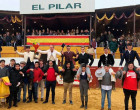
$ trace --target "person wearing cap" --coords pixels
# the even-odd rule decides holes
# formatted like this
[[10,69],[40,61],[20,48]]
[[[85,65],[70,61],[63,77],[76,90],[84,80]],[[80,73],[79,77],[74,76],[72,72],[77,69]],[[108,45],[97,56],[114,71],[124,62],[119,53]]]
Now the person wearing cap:
[[101,110],[104,110],[104,106],[106,94],[107,94],[108,104],[108,110],[111,110],[111,94],[112,88],[111,75],[115,74],[115,72],[111,71],[110,72],[110,68],[108,64],[107,63],[104,67],[105,73],[103,77],[102,76],[101,89],[101,97],[102,95],[101,102]]
[[124,72],[123,75],[123,82],[122,80],[123,84],[122,82],[123,86],[123,90],[125,97],[124,101],[125,103],[125,110],[128,110],[129,97],[131,96],[132,104],[132,109],[135,110],[136,110],[136,98],[138,86],[138,79],[139,81],[138,77],[138,73],[137,75],[138,71],[137,70],[137,74],[134,70],[134,65],[131,61],[129,64],[128,62],[128,69],[125,74]]
[[[52,63],[55,65],[53,65],[56,72],[58,72],[58,66],[56,64],[57,59],[57,55],[61,56],[61,53],[56,50],[55,50],[53,45],[50,45],[50,49],[45,51],[37,50],[37,52],[39,52],[41,54],[47,54],[47,62],[48,64],[50,60],[54,62]],[[46,65],[46,69],[50,68],[49,67],[49,65]]]
[[[130,62],[134,63],[135,57],[137,59],[139,66],[140,66],[140,58],[137,52],[131,49],[134,47],[132,47],[132,43],[129,43],[127,46],[128,50],[126,50],[121,59],[120,64],[120,65],[119,69],[120,71],[122,66],[124,59],[126,63],[125,64],[124,69],[123,67],[123,72],[126,72],[128,68],[127,69],[128,65],[129,61]],[[140,67],[139,68],[138,66],[137,70],[140,70]],[[133,69],[136,71],[136,68]]]
[[[108,50],[109,51],[108,47],[104,47],[104,54],[100,56],[100,58],[98,64],[98,68],[101,69],[101,65],[103,64],[103,66],[108,65],[110,66],[110,70],[111,68],[114,64],[115,62],[112,54],[109,54]],[[112,77],[113,87],[114,90],[115,88],[115,82],[114,84],[115,80],[113,75],[110,77]],[[101,82],[102,78],[98,78],[99,83],[99,87],[101,87]]]
[[73,57],[76,57],[76,55],[73,51],[69,50],[71,49],[70,45],[67,45],[67,51],[66,52],[62,52],[62,54],[65,58],[65,62],[63,66],[64,69],[66,69],[66,65],[68,61],[69,62],[71,63],[71,69],[74,69],[74,66],[73,61],[74,61]]
[[[94,60],[92,56],[86,53],[85,52],[85,47],[82,46],[81,49],[81,54],[77,55],[75,61],[78,61],[80,65],[80,67],[77,72],[77,74],[80,74],[82,71],[82,64],[85,64],[86,66],[86,72],[87,74],[91,74],[90,68],[88,68],[92,66],[90,65],[92,65]],[[90,64],[89,62],[90,59]],[[89,63],[89,64],[88,65],[88,63]]]
[[91,78],[91,74],[86,73],[86,66],[84,63],[81,68],[82,68],[82,71],[79,73],[77,73],[77,77],[80,81],[80,86],[79,84],[80,88],[80,92],[82,105],[81,104],[80,108],[84,108],[84,106],[86,110],[87,109],[88,97],[89,82],[89,80],[86,80]]
[[25,69],[26,62],[22,61],[20,63],[20,73],[21,71],[24,75],[24,76],[21,81],[21,84],[19,88],[17,100],[19,103],[21,99],[21,90],[23,87],[23,101],[25,104],[26,100],[26,94],[27,90],[26,90],[28,82],[28,80],[26,72],[26,67]]

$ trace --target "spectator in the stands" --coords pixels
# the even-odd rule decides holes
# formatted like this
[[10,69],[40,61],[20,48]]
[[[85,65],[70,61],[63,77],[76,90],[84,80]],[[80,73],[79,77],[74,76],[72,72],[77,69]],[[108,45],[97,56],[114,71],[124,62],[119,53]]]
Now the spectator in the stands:
[[47,27],[46,35],[49,35],[50,33],[49,27],[48,29]]
[[96,34],[94,29],[92,27],[91,32],[91,41],[94,37],[96,40]]
[[104,47],[107,47],[108,41],[108,36],[106,31],[105,30],[103,37],[104,35]]
[[62,35],[66,35],[65,34],[63,30],[62,29],[60,34]]
[[129,33],[126,38],[127,42],[128,40],[132,42],[133,42],[133,38]]
[[68,29],[66,35],[70,35],[70,31]]
[[0,46],[3,46],[3,38],[1,34],[0,35]]
[[33,37],[35,34],[35,30],[33,28],[32,33]]
[[78,26],[76,30],[76,35],[79,35],[79,31]]
[[60,35],[60,31],[58,29],[56,33],[58,34],[56,35]]
[[122,58],[123,54],[124,54],[126,45],[123,35],[122,35],[119,40],[118,42],[120,54],[120,58]]
[[88,30],[87,28],[84,32],[84,35],[90,35],[89,31]]
[[29,29],[27,29],[26,35],[31,35],[31,33]]
[[84,31],[82,30],[81,29],[80,35],[84,35]]
[[75,35],[74,29],[71,30],[71,35]]
[[118,46],[118,44],[115,38],[113,38],[111,42],[109,44],[109,48],[111,52],[111,53],[115,59],[115,54],[117,50]]
[[11,46],[11,41],[12,39],[9,32],[7,32],[6,35],[6,46]]
[[97,43],[95,39],[96,38],[93,38],[91,44],[92,48],[94,48],[95,59],[96,57],[97,59],[96,47],[97,49]]
[[39,33],[37,29],[35,31],[35,35],[39,35]]
[[111,42],[114,37],[114,36],[109,30],[108,32],[108,41]]
[[20,33],[16,32],[16,44],[17,46],[21,46],[21,44],[22,42]]
[[49,35],[53,35],[53,31],[51,30],[50,29]]
[[16,35],[15,37],[14,32],[11,36],[12,39],[11,42],[12,47],[13,45],[16,41]]
[[41,30],[39,30],[38,35],[41,36],[42,34]]
[[3,34],[3,46],[6,46],[6,34]]
[[42,35],[46,35],[45,29],[42,30]]

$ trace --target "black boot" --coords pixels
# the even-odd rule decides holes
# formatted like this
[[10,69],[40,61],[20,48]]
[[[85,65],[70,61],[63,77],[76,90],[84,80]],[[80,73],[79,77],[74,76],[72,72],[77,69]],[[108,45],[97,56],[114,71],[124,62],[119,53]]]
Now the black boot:
[[82,108],[84,107],[84,101],[82,101],[82,105],[79,107]]
[[87,109],[87,101],[85,101],[85,110]]

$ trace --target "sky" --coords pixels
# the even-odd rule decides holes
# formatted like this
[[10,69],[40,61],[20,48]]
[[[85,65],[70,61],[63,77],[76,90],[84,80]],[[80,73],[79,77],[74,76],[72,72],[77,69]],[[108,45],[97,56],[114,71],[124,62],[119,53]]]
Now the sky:
[[[136,5],[140,4],[140,0],[95,0],[95,9],[102,9],[106,8],[119,7],[128,6],[132,5]],[[20,0],[0,0],[0,10],[17,11],[20,11]]]

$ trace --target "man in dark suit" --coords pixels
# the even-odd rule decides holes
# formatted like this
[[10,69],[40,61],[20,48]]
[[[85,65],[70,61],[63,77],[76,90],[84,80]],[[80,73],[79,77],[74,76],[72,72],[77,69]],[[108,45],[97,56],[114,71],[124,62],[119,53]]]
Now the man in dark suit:
[[[101,68],[102,63],[104,65],[102,66],[109,65],[111,67],[113,66],[115,62],[113,56],[113,55],[108,53],[109,50],[106,46],[104,49],[104,54],[100,56],[100,58],[98,64],[98,68]],[[115,88],[115,84],[116,80],[113,78],[111,79],[112,83],[112,87],[114,91]],[[102,78],[98,78],[99,84],[99,88],[101,88],[101,84]],[[112,70],[111,68],[109,69]],[[112,76],[111,75],[111,77],[112,77]]]
[[[135,57],[138,61],[140,67],[140,58],[137,52],[133,50],[132,49],[132,43],[129,43],[127,46],[128,50],[126,51],[125,52],[122,57],[120,62],[120,66],[119,70],[121,70],[121,67],[123,63],[124,59],[125,59],[126,62],[124,67],[123,70],[125,72],[126,72],[128,68],[127,67],[129,62],[132,62],[134,64]],[[140,70],[140,68],[137,68],[137,70]],[[136,71],[136,68],[133,69]]]
[[106,46],[104,49],[104,54],[100,56],[100,58],[98,64],[98,68],[101,68],[101,64],[106,65],[107,64],[111,66],[113,66],[115,61],[114,60],[113,56],[111,55],[113,54],[108,54],[108,48]]
[[[91,74],[89,66],[90,67],[92,65],[94,60],[92,56],[86,53],[85,52],[85,47],[81,47],[81,54],[77,55],[75,61],[79,61],[80,67],[77,72],[77,74],[81,73],[82,71],[82,64],[85,64],[86,66],[86,72],[87,74]],[[90,64],[89,62],[90,59]],[[88,65],[88,63],[89,63],[89,64]]]

